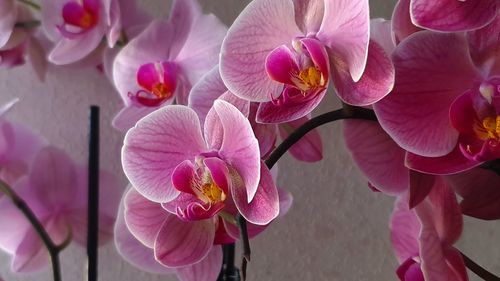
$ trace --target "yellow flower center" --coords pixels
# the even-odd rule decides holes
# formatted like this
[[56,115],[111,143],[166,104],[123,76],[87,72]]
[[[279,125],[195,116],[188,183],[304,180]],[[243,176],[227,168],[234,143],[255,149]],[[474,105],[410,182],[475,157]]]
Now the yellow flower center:
[[490,116],[483,119],[481,123],[477,123],[474,128],[474,130],[479,138],[482,140],[494,139],[495,140],[500,141],[500,115],[495,117],[494,116]]
[[92,27],[95,23],[95,17],[91,14],[90,13],[85,11],[83,16],[82,17],[80,21],[80,27],[84,28],[88,28]]
[[311,89],[317,88],[326,86],[325,85],[325,80],[321,72],[318,68],[314,66],[311,66],[307,68],[302,70],[301,70],[297,76],[298,77],[294,77],[293,81],[300,90],[305,92]]
[[203,184],[201,188],[201,192],[204,198],[199,198],[203,201],[207,203],[209,202],[212,203],[216,203],[221,202],[225,200],[226,196],[222,189],[219,187],[212,181]]
[[172,92],[170,92],[168,88],[165,84],[166,83],[158,83],[154,85],[152,89],[152,93],[156,96],[161,99],[168,99],[172,96]]

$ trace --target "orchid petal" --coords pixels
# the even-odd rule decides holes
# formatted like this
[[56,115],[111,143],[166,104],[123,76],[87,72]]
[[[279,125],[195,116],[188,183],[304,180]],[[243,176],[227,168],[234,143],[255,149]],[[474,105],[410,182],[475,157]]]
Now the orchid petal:
[[393,38],[393,32],[391,28],[392,21],[379,18],[375,18],[370,21],[370,39],[377,43],[381,47],[382,47],[387,55],[390,56],[394,50],[396,45]]
[[419,173],[414,171],[410,170],[409,193],[409,208],[413,208],[419,204],[425,199],[432,189],[435,183],[435,176],[426,174]]
[[182,49],[188,37],[193,30],[195,21],[200,17],[202,13],[201,8],[198,2],[194,0],[175,0],[173,2],[168,21],[173,27],[173,38],[175,38],[170,48],[170,57],[175,58],[179,53]]
[[474,161],[464,156],[460,149],[458,144],[450,153],[444,156],[438,157],[425,157],[421,156],[411,153],[407,152],[405,159],[405,165],[409,168],[417,171],[423,173],[433,174],[440,175],[446,175],[453,174],[469,170],[481,164],[481,162]]
[[17,19],[17,14],[18,14],[16,2],[12,0],[2,0],[0,3],[0,48],[4,46],[9,40],[14,29],[15,24]]
[[[300,161],[311,162],[316,162],[322,160],[323,156],[323,146],[320,134],[319,134],[318,130],[312,130],[304,136],[289,149],[290,154],[295,158]],[[285,139],[294,131],[309,120],[310,120],[310,117],[304,117],[293,121],[282,124],[278,126],[281,139]]]
[[265,70],[265,61],[270,51],[283,44],[291,44],[293,39],[301,34],[295,21],[294,12],[294,6],[292,0],[259,0],[250,2],[238,17],[228,31],[227,35],[222,44],[220,67],[221,76],[229,90],[236,95],[247,100],[261,102],[269,101],[271,95],[275,96],[280,92],[282,85],[269,78]]
[[56,45],[49,55],[48,60],[53,63],[59,65],[63,65],[73,63],[84,58],[97,48],[101,42],[103,35],[101,30],[97,27],[84,33],[75,38],[71,39],[67,38],[62,38]]
[[410,13],[410,0],[399,0],[394,9],[392,17],[392,27],[394,34],[395,39],[395,43],[398,44],[410,35],[423,29],[414,25],[411,20]]
[[500,63],[498,62],[500,57],[500,36],[498,30],[500,30],[500,17],[498,14],[493,21],[488,25],[480,29],[473,31],[467,33],[467,38],[470,48],[471,55],[476,64],[483,66],[486,75],[496,74],[500,73]]
[[345,142],[356,164],[367,177],[370,182],[378,189],[383,192],[392,195],[398,195],[409,189],[409,171],[404,165],[405,151],[398,146],[377,123],[372,121],[346,120],[344,123],[344,136]]
[[419,250],[418,237],[421,225],[414,211],[410,210],[408,204],[408,199],[405,195],[400,197],[396,200],[390,221],[390,230],[392,246],[400,263],[404,262],[405,260],[418,254]]
[[304,34],[315,33],[320,29],[321,23],[324,16],[325,4],[325,0],[293,0],[295,11],[295,18],[297,25]]
[[201,134],[201,130],[198,118],[194,111],[184,106],[176,105],[168,105],[154,112],[139,121],[134,128],[130,129],[125,137],[122,153],[122,163],[124,171],[133,186],[144,196],[150,200],[157,202],[165,202],[173,199],[180,193],[171,184],[171,174],[178,164],[187,159],[192,159],[205,149],[205,143]]
[[155,242],[154,251],[156,259],[162,264],[169,267],[177,267],[191,265],[199,262],[207,256],[213,244],[215,235],[215,225],[213,219],[186,222],[181,220],[174,216],[170,216],[163,224]]
[[[113,119],[112,122],[113,127],[121,131],[125,132],[131,128],[135,126],[135,125],[139,120],[147,115],[152,112],[158,109],[157,107],[153,107],[132,105],[128,105],[121,109]],[[174,100],[172,99],[166,101],[167,106]]]
[[47,71],[47,62],[45,52],[43,48],[38,39],[31,37],[29,43],[27,53],[31,64],[39,80],[43,82]]
[[317,34],[317,38],[321,41],[328,47],[332,49],[334,54],[347,64],[348,72],[354,82],[358,82],[364,71],[368,55],[368,49],[370,32],[368,0],[353,1],[349,0],[339,0],[337,1],[325,1],[325,14],[320,29]]
[[[392,93],[373,106],[382,127],[403,149],[422,156],[435,157],[442,156],[452,151],[457,142],[458,134],[452,126],[449,120],[449,109],[451,104],[456,97],[472,86],[478,75],[468,53],[467,45],[463,37],[458,34],[439,34],[426,31],[422,31],[412,35],[396,47],[393,57],[397,78]],[[451,50],[448,46],[454,46]]]
[[497,14],[498,4],[497,0],[469,1],[441,0],[412,0],[410,9],[412,20],[415,24],[424,28],[439,31],[451,32],[466,31],[481,28],[490,22]]
[[193,86],[189,95],[189,99],[188,106],[194,109],[198,115],[202,124],[204,124],[206,116],[213,105],[214,101],[227,91],[227,89],[222,80],[219,73],[219,69],[218,64],[208,72]]
[[212,281],[217,279],[221,270],[223,257],[222,256],[222,250],[221,246],[213,246],[208,255],[201,261],[193,265],[177,269],[177,277],[182,281]]

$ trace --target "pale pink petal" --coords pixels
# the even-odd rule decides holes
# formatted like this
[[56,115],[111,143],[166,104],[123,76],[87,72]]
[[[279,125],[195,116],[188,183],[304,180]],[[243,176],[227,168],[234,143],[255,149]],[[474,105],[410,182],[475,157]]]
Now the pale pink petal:
[[332,49],[334,54],[346,63],[348,72],[355,83],[360,79],[364,71],[368,55],[368,48],[370,32],[370,26],[368,0],[360,0],[356,1],[346,0],[339,0],[335,1],[325,1],[325,12],[321,27],[316,37],[328,47]]
[[433,175],[424,174],[410,170],[409,193],[409,208],[413,208],[422,202],[427,196],[432,189],[437,178]]
[[[420,248],[421,268],[424,275],[425,280],[442,281],[448,281],[454,279],[448,279],[448,270],[440,240],[432,224],[430,223],[422,222],[423,226],[419,237],[420,243]],[[422,216],[418,217],[422,220]],[[420,208],[417,206],[417,210]]]
[[391,25],[392,24],[391,20],[387,20],[380,18],[375,18],[370,21],[370,39],[377,43],[381,47],[383,48],[386,54],[390,56],[394,50],[396,45],[393,38],[393,33]]
[[[321,137],[318,130],[312,130],[304,136],[296,143],[289,149],[289,151],[293,157],[300,161],[311,162],[316,162],[322,160],[323,156],[323,147]],[[282,140],[286,139],[290,134],[310,119],[310,117],[304,117],[293,121],[277,125],[279,129],[280,135]]]
[[42,25],[44,32],[51,41],[57,41],[62,37],[57,27],[57,26],[61,26],[64,22],[62,15],[62,10],[64,6],[69,0],[41,0],[40,3],[42,8],[40,13]]
[[213,245],[215,234],[215,222],[211,219],[186,222],[181,220],[174,216],[170,216],[163,224],[155,242],[154,251],[156,259],[162,264],[169,267],[177,267],[191,265],[200,261],[206,257]]
[[397,195],[407,190],[409,186],[409,171],[404,165],[405,151],[398,146],[377,123],[372,121],[346,120],[344,123],[344,134],[345,142],[356,164],[367,177],[370,182],[378,189],[383,192],[392,195]]
[[80,60],[84,58],[97,48],[101,42],[103,37],[103,33],[101,29],[96,27],[84,33],[75,38],[71,39],[67,38],[63,38],[57,43],[48,56],[48,60],[53,63],[57,65],[63,65],[73,63]]
[[128,95],[129,92],[136,93],[140,88],[137,82],[137,72],[140,66],[144,64],[168,61],[170,58],[171,46],[176,39],[174,36],[173,26],[169,23],[161,20],[154,20],[148,25],[146,29],[128,43],[118,54],[115,59],[113,66],[113,78],[114,84],[126,105],[130,104],[131,101]]
[[224,135],[219,154],[223,160],[231,166],[238,174],[242,178],[246,191],[248,202],[251,202],[257,192],[260,178],[260,152],[258,142],[254,135],[250,124],[248,120],[236,107],[222,100],[216,100],[213,109],[217,114],[220,122],[223,128]]
[[411,153],[407,152],[405,160],[405,164],[408,168],[424,173],[434,174],[441,175],[446,175],[458,173],[464,171],[469,170],[481,164],[481,162],[477,162],[470,159],[464,156],[460,149],[458,144],[450,153],[444,156],[438,157],[425,157],[421,156]]
[[27,233],[23,240],[19,245],[12,259],[11,266],[11,270],[14,272],[30,273],[39,271],[49,264],[49,253],[44,247],[41,240],[37,234],[34,229],[30,229]]
[[412,34],[421,30],[422,29],[414,25],[411,20],[410,13],[410,0],[399,0],[394,9],[392,16],[392,28],[394,33],[395,43],[398,44],[407,37]]
[[451,32],[473,30],[484,26],[490,22],[497,14],[498,2],[495,0],[469,1],[443,0],[411,0],[411,13],[412,21],[417,25],[427,29]]
[[[113,127],[121,131],[125,132],[131,128],[135,126],[135,125],[139,120],[147,115],[152,112],[158,109],[158,107],[139,106],[133,104],[127,105],[117,113],[117,115],[113,118],[112,123]],[[166,102],[168,104],[172,102],[172,98]]]
[[483,169],[477,168],[469,171],[454,175],[449,176],[446,178],[452,187],[463,199],[460,203],[460,207],[463,214],[481,219],[490,220],[500,219],[500,187],[500,176],[493,172]]
[[171,175],[174,169],[178,164],[187,159],[192,159],[206,148],[202,135],[199,120],[195,112],[188,107],[177,105],[168,105],[154,112],[139,121],[134,128],[130,129],[125,137],[122,153],[122,163],[124,171],[133,186],[144,196],[150,200],[157,202],[165,202],[173,199],[180,193],[171,184]]
[[166,220],[169,215],[162,207],[162,205],[148,200],[142,196],[136,191],[134,189],[130,189],[124,197],[124,218],[129,230],[141,243],[150,248],[153,248],[156,237],[161,228],[162,223]]
[[260,103],[257,113],[257,122],[264,123],[281,123],[296,120],[305,116],[312,112],[318,105],[322,100],[326,93],[326,89],[323,89],[312,98],[304,102],[298,103],[293,103],[285,105],[275,105],[272,101]]
[[346,62],[342,60],[334,55],[330,56],[332,75],[335,87],[340,98],[346,103],[359,106],[364,106],[372,104],[378,101],[387,95],[392,90],[394,83],[394,67],[387,53],[375,41],[370,41],[368,51],[368,56],[364,72],[358,81],[354,82],[351,78]]
[[41,202],[50,208],[56,209],[64,204],[74,196],[77,187],[76,170],[74,163],[65,152],[55,147],[47,146],[39,151],[32,165],[30,173],[30,183],[33,187],[33,195]]
[[163,274],[174,273],[173,269],[164,266],[155,260],[153,249],[145,246],[134,237],[129,231],[125,222],[122,204],[118,214],[118,217],[114,227],[114,240],[117,251],[127,262],[142,270],[153,273]]
[[178,268],[176,273],[178,278],[182,281],[211,281],[216,280],[221,270],[223,257],[222,256],[222,250],[221,246],[216,246],[214,245],[207,256],[201,261],[195,264],[186,267]]
[[174,58],[178,55],[193,29],[196,21],[202,14],[201,8],[199,4],[196,0],[175,0],[173,2],[168,21],[173,27],[173,38],[176,38],[172,43],[170,51],[170,58]]
[[[392,93],[382,100],[374,105],[374,109],[384,130],[404,149],[418,155],[433,157],[442,156],[451,152],[457,143],[458,133],[452,126],[449,120],[449,109],[451,104],[456,97],[472,86],[478,74],[469,56],[467,45],[463,36],[456,34],[441,34],[424,31],[413,34],[398,45],[393,55],[393,60],[397,77]],[[451,50],[448,46],[454,46]]]
[[17,6],[16,1],[12,0],[1,0],[0,3],[0,48],[4,46],[9,40],[14,29],[15,24],[17,19]]
[[113,48],[119,39],[121,35],[122,29],[122,17],[118,0],[104,1],[106,7],[108,19],[108,26],[106,34],[107,43],[110,48]]
[[219,73],[219,69],[218,64],[208,72],[193,86],[189,95],[189,99],[188,106],[194,109],[197,113],[201,121],[201,125],[205,123],[205,118],[213,104],[214,101],[227,91],[227,89],[222,80]]
[[182,49],[176,57],[172,58],[179,66],[181,70],[186,77],[189,84],[193,85],[200,80],[202,76],[216,65],[219,61],[219,54],[222,42],[227,32],[227,27],[215,16],[211,14],[207,15],[202,15],[197,18]]
[[287,214],[291,207],[293,202],[293,198],[292,194],[284,189],[280,188],[278,188],[279,204],[279,213],[278,218],[282,217],[286,214]]
[[314,33],[319,30],[323,19],[325,6],[326,1],[322,0],[293,0],[295,11],[295,18],[297,25],[304,34]]
[[27,51],[27,54],[31,64],[38,78],[43,82],[45,78],[45,75],[47,71],[47,61],[45,51],[40,43],[37,38],[32,37],[30,39]]
[[239,180],[234,180],[231,190],[231,193],[235,202],[236,206],[243,217],[250,223],[258,225],[266,225],[278,216],[279,212],[279,199],[278,192],[271,174],[266,165],[262,162],[261,167],[261,172],[259,185],[256,194],[252,200],[247,200],[247,195],[245,191],[245,186]]
[[408,206],[408,197],[404,195],[397,198],[390,220],[390,226],[391,242],[397,258],[400,263],[411,257],[418,255],[419,251],[418,237],[421,225],[413,210],[410,210]]
[[275,96],[281,91],[282,85],[270,79],[265,70],[265,61],[268,54],[277,47],[283,45],[290,45],[296,36],[302,35],[295,21],[294,6],[291,0],[258,0],[251,2],[241,13],[230,28],[222,46],[220,66],[221,76],[229,90],[236,95],[248,100],[262,102],[270,100],[271,95]]

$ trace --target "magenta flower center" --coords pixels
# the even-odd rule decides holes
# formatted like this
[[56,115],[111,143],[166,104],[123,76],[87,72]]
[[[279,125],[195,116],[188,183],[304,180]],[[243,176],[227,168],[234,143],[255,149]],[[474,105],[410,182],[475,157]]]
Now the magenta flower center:
[[165,101],[173,97],[176,86],[176,66],[169,62],[160,62],[156,63],[150,63],[142,65],[137,72],[137,84],[142,88],[134,93],[129,93],[129,97],[135,102],[143,106],[155,107],[161,104]]
[[81,3],[74,1],[66,3],[63,8],[62,14],[65,24],[79,28],[82,30],[87,30],[97,25],[99,18],[98,11],[98,5],[97,1],[93,0],[83,0]]

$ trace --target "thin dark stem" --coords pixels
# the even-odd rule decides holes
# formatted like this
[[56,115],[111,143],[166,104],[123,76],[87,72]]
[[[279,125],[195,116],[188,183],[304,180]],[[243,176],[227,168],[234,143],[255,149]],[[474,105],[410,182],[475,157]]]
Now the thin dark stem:
[[99,107],[95,106],[90,106],[90,125],[89,142],[88,177],[88,213],[87,244],[88,266],[88,281],[97,281],[98,261],[98,231],[99,219],[98,215],[99,205]]
[[345,105],[342,109],[340,109],[325,113],[311,119],[298,128],[293,132],[273,151],[265,162],[268,168],[271,169],[286,152],[305,135],[312,130],[324,124],[343,119],[359,119],[377,121],[376,117],[373,111],[367,109]]
[[30,29],[35,28],[41,25],[41,22],[37,20],[34,20],[30,21],[17,22],[14,27],[19,28]]
[[0,180],[0,191],[3,192],[24,215],[28,220],[35,230],[47,249],[49,253],[51,260],[53,271],[53,275],[54,281],[61,281],[61,274],[59,258],[59,253],[69,244],[65,241],[70,241],[72,234],[70,230],[67,239],[60,245],[56,245],[52,240],[36,216],[23,199],[18,196],[6,183]]
[[236,244],[232,243],[231,244],[227,244],[223,245],[223,263],[221,271],[217,280],[218,281],[239,281],[239,274],[238,270],[235,266],[234,264],[235,260],[235,245]]
[[38,4],[29,0],[17,0],[20,2],[36,10],[41,10],[41,6]]
[[250,260],[251,254],[251,249],[249,240],[247,227],[247,223],[245,219],[242,215],[238,215],[237,218],[238,225],[240,232],[241,241],[243,242],[243,255],[241,267],[241,275],[242,281],[246,281],[246,272],[247,264]]
[[485,269],[468,257],[463,253],[461,253],[462,256],[464,260],[466,267],[476,274],[478,276],[484,280],[487,281],[500,281],[500,278]]

